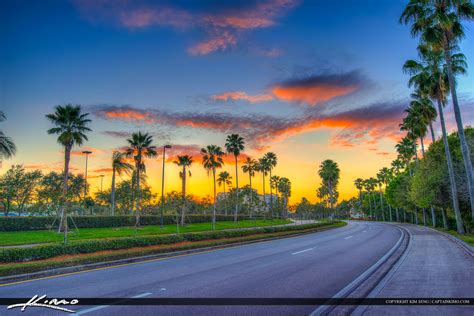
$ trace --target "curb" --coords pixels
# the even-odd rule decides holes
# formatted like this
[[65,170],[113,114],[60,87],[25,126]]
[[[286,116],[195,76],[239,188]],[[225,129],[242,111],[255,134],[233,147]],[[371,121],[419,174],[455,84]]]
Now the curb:
[[0,277],[0,287],[15,282],[36,279],[65,274],[74,274],[74,273],[91,271],[97,269],[118,267],[124,264],[144,262],[172,257],[188,255],[202,253],[210,251],[242,246],[251,244],[301,236],[325,231],[345,227],[341,226],[339,227],[321,227],[307,232],[303,232],[281,236],[271,237],[254,240],[225,244],[207,247],[202,247],[193,249],[176,251],[149,255],[129,258],[119,259],[110,261],[100,262],[46,270],[35,272],[9,276]]
[[455,243],[465,251],[469,255],[473,257],[474,257],[474,247],[470,245],[464,241],[448,233],[431,228],[433,230],[443,235]]

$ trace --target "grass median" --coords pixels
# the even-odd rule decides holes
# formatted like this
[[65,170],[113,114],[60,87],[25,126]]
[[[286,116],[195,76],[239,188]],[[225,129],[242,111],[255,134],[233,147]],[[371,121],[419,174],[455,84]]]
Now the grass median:
[[[37,231],[22,231],[0,232],[0,246],[9,246],[29,244],[51,243],[63,241],[63,235],[54,230],[41,230]],[[112,227],[108,228],[82,228],[78,230],[71,229],[68,238],[71,241],[96,239],[107,238],[112,238],[129,237],[134,235],[134,227]],[[276,225],[282,225],[291,223],[291,221],[283,219],[275,219],[273,220],[255,220],[228,221],[216,222],[216,230],[232,229],[237,228],[251,228],[256,226],[261,227]],[[175,224],[164,225],[162,229],[159,225],[140,226],[137,231],[137,236],[149,236],[158,235],[175,234],[177,229]],[[199,232],[212,230],[212,223],[206,222],[204,223],[195,223],[187,224],[183,227],[179,227],[180,233]]]
[[472,246],[474,246],[474,234],[467,234],[462,235],[453,230],[447,230],[438,228],[438,230],[449,234],[457,238],[462,240]]
[[0,267],[0,276],[6,276],[64,267],[136,257],[147,255],[164,253],[243,242],[261,240],[277,237],[281,237],[310,232],[315,232],[343,226],[347,223],[336,221],[294,226],[267,227],[244,230],[225,230],[218,232],[203,232],[164,236],[151,238],[147,237],[127,238],[126,241],[114,239],[105,240],[95,243],[80,241],[64,246],[54,245],[40,246],[29,248],[5,249],[0,251],[0,259],[3,263]]

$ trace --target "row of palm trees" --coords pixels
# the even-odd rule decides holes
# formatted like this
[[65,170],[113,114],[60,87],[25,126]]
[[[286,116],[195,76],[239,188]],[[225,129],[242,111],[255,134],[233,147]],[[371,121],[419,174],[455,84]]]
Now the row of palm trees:
[[[355,184],[360,193],[363,187],[369,192],[373,191],[374,187],[379,186],[380,192],[382,185],[386,185],[392,175],[398,174],[402,169],[407,168],[411,177],[412,160],[418,161],[417,142],[420,141],[422,157],[425,152],[424,139],[430,130],[432,144],[436,140],[433,123],[439,115],[451,191],[452,207],[455,215],[457,230],[460,234],[465,233],[463,226],[459,204],[456,180],[451,153],[449,146],[444,113],[444,108],[448,103],[448,97],[450,96],[455,116],[465,172],[467,180],[471,214],[474,220],[474,181],[473,168],[470,156],[470,150],[466,140],[456,88],[456,76],[466,73],[467,64],[465,56],[459,52],[459,42],[465,36],[463,22],[474,18],[474,6],[470,0],[410,0],[400,18],[401,23],[410,24],[412,36],[419,38],[418,55],[418,60],[408,60],[403,66],[403,71],[410,75],[409,86],[415,89],[411,96],[411,101],[406,112],[406,116],[400,126],[401,130],[407,132],[406,136],[395,146],[399,157],[392,163],[391,169],[383,175],[379,173],[380,177],[363,180],[356,179]],[[434,208],[431,207],[434,222]],[[383,215],[383,205],[381,207]]]
[[[58,134],[57,140],[64,148],[64,163],[63,198],[61,205],[61,225],[64,232],[64,241],[67,242],[68,223],[67,222],[68,210],[66,197],[68,188],[67,183],[71,153],[74,146],[80,146],[88,139],[86,134],[92,131],[88,126],[91,121],[88,117],[89,113],[82,113],[79,105],[56,105],[54,113],[46,115],[54,127],[48,130],[48,134]],[[133,203],[136,219],[135,227],[139,226],[140,220],[140,192],[141,182],[146,181],[146,168],[145,159],[158,156],[156,148],[153,144],[153,138],[149,133],[135,132],[127,140],[127,149],[123,152],[115,151],[112,156],[112,172],[111,209],[113,215],[115,208],[115,193],[116,175],[132,175],[132,184],[136,190]],[[252,179],[256,172],[261,172],[263,180],[263,193],[265,197],[265,176],[270,174],[270,208],[273,212],[273,188],[285,192],[286,200],[291,193],[291,184],[287,178],[282,178],[277,183],[277,178],[271,174],[277,163],[277,158],[274,153],[268,152],[261,158],[257,160],[247,157],[241,171],[249,174],[250,190],[252,186]],[[216,180],[216,171],[224,166],[223,158],[226,153],[218,145],[209,145],[201,149],[202,163],[208,174],[212,174],[214,190],[213,220],[213,227],[215,227],[216,210],[216,183],[224,183],[228,185],[230,181],[230,175],[226,172],[222,172]],[[235,159],[235,165],[236,193],[239,194],[238,174],[238,159],[245,147],[244,139],[237,134],[232,134],[226,137],[225,148],[226,152],[233,155]],[[181,224],[184,224],[186,188],[187,177],[191,175],[189,169],[193,162],[193,157],[189,155],[178,155],[174,163],[182,168],[179,175],[182,181],[182,191],[183,205],[181,211]],[[239,211],[239,199],[236,199],[234,217],[236,221]],[[128,161],[133,159],[133,165]]]

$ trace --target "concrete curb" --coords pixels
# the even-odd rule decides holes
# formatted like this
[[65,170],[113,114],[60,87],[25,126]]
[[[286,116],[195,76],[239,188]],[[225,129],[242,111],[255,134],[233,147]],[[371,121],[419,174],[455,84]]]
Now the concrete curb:
[[465,251],[471,256],[474,257],[474,247],[470,245],[464,241],[448,233],[444,232],[431,228],[433,230],[443,235],[455,243]]
[[60,268],[46,270],[24,274],[0,277],[0,286],[15,282],[43,278],[57,275],[68,274],[72,274],[80,272],[86,272],[89,270],[118,267],[124,264],[137,263],[160,259],[165,259],[169,257],[181,256],[195,254],[222,249],[242,246],[262,242],[266,242],[275,240],[296,237],[321,232],[333,229],[345,227],[346,226],[340,226],[338,227],[327,227],[315,228],[314,230],[281,236],[271,237],[254,240],[225,244],[207,247],[202,247],[193,249],[168,252],[136,257],[120,259],[109,261],[93,263]]

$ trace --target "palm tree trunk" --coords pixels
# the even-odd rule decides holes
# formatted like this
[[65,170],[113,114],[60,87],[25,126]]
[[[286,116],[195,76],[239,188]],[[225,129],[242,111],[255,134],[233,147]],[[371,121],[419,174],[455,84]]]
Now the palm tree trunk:
[[435,141],[435,136],[433,126],[431,121],[429,124],[432,140],[432,143],[436,142]]
[[273,201],[272,184],[272,168],[270,168],[269,173],[270,190],[270,207],[271,215],[272,221],[274,217],[273,210]]
[[406,224],[407,220],[407,215],[406,217],[407,213],[406,215],[406,211],[407,210],[403,209],[404,217],[404,221]]
[[111,211],[113,217],[115,214],[115,180],[116,170],[114,166],[113,168],[112,180],[111,197]]
[[381,186],[379,186],[380,201],[381,205],[382,221],[385,221],[385,216],[384,209],[383,200]]
[[369,213],[371,217],[372,215],[372,205],[370,196],[370,192],[368,192],[369,194],[369,200],[368,198],[369,202]]
[[424,208],[422,209],[423,215],[423,225],[426,226],[427,226],[427,220],[426,216],[427,218],[426,209]]
[[212,169],[213,173],[213,179],[214,191],[213,189],[214,197],[213,214],[212,220],[213,230],[215,230],[216,220],[216,172],[215,168]]
[[459,205],[458,195],[452,159],[450,151],[449,144],[447,137],[447,133],[445,123],[443,110],[442,106],[441,97],[439,97],[437,101],[438,108],[438,112],[442,129],[443,140],[445,149],[446,161],[447,161],[448,171],[450,182],[452,202],[456,220],[457,230],[458,233],[463,234],[465,233],[462,221]]
[[[137,178],[136,183],[137,187],[136,206],[136,217],[135,230],[138,226],[139,228],[140,214],[139,216],[140,208],[140,197],[141,193],[140,182],[140,164],[137,164],[136,167],[136,176]],[[135,233],[136,235],[136,230]]]
[[389,221],[392,222],[393,221],[392,216],[392,211],[391,206],[392,205],[388,204],[389,208]]
[[425,156],[425,150],[424,146],[423,137],[420,137],[420,138],[422,153],[423,159]]
[[68,187],[69,165],[70,161],[70,157],[71,149],[73,147],[67,145],[66,147],[65,145],[65,159],[63,185],[63,198],[62,196],[63,201],[62,206],[62,222],[64,233],[64,242],[66,245],[68,238],[68,213],[67,215],[68,209],[67,201]]
[[451,58],[451,51],[449,43],[445,35],[446,40],[444,42],[444,51],[448,73],[448,77],[453,105],[453,108],[457,125],[463,159],[464,164],[468,180],[468,187],[470,199],[471,215],[474,221],[474,175],[473,168],[470,156],[470,152],[465,136],[463,124],[457,96],[456,87],[453,74]]
[[437,227],[436,226],[436,217],[435,210],[433,206],[431,206],[432,223],[433,228]]
[[236,180],[236,200],[234,218],[235,223],[237,220],[238,213],[239,209],[239,193],[238,174],[238,159],[237,155],[233,155],[235,156],[235,162]]
[[414,217],[415,221],[415,224],[418,225],[418,210],[419,209],[415,208],[415,214],[414,212],[415,219]]
[[399,213],[399,209],[400,208],[396,207],[396,221],[399,222],[400,222]]
[[185,216],[185,208],[186,190],[186,168],[187,167],[183,166],[182,177],[182,201],[181,220],[181,225],[184,226]]
[[[266,206],[265,191],[265,174],[263,171],[262,175],[263,177],[263,189],[262,187],[263,194],[264,210],[264,215],[265,213],[266,215],[267,204]],[[264,216],[265,219],[265,215]]]
[[448,225],[447,220],[446,213],[444,208],[441,208],[443,223],[444,229],[448,230]]

